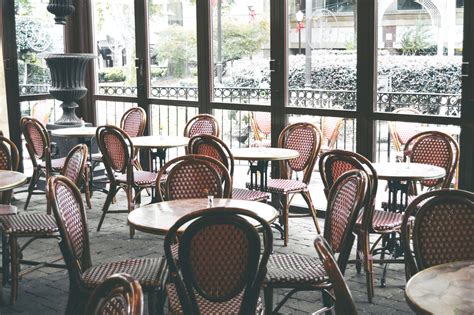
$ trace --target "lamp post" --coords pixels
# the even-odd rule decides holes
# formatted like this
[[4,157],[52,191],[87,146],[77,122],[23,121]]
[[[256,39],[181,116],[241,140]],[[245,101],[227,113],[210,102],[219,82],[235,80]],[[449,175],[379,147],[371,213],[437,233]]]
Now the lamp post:
[[304,14],[300,9],[299,11],[295,13],[296,18],[298,25],[297,24],[298,30],[298,53],[301,54],[301,30],[302,22],[304,18]]

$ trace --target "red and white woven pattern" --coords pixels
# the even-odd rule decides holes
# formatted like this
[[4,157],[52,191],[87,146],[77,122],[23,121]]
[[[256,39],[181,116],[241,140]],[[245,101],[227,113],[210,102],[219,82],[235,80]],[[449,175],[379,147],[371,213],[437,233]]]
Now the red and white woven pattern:
[[[437,135],[429,135],[421,138],[414,143],[411,149],[411,161],[415,163],[420,163],[433,165],[441,167],[445,169],[447,174],[449,173],[453,162],[451,144],[444,138]],[[434,180],[426,180],[422,181],[423,185],[431,187],[435,186],[441,183],[444,179],[438,179]]]
[[271,114],[267,112],[254,112],[253,115],[257,127],[260,132],[265,136],[267,136],[271,134]]
[[416,256],[420,258],[425,268],[432,266],[455,261],[470,260],[474,260],[474,249],[473,245],[474,237],[474,210],[472,203],[468,205],[464,203],[454,203],[453,200],[441,201],[422,212],[422,215],[417,215],[415,222],[415,234],[413,237],[419,245]]
[[271,254],[267,266],[267,273],[265,283],[284,284],[319,284],[328,280],[327,276],[321,261],[317,258],[303,255],[293,254]]
[[76,257],[82,257],[84,251],[85,243],[84,245],[85,236],[88,232],[85,228],[82,220],[79,202],[75,198],[74,194],[71,188],[62,183],[58,183],[56,187],[56,199],[59,214],[64,225],[73,250]]
[[269,195],[267,193],[259,191],[240,188],[233,188],[232,193],[232,199],[240,200],[257,201],[265,201],[269,199]]
[[205,134],[217,136],[217,130],[213,121],[203,118],[198,119],[200,120],[195,121],[189,129],[189,133],[188,137],[190,137],[201,134]]
[[205,198],[209,195],[214,195],[217,199],[222,197],[222,185],[221,180],[217,174],[210,169],[210,167],[205,164],[199,163],[187,163],[176,165],[169,174],[166,182],[166,186],[168,193],[168,200],[200,198]]
[[39,158],[43,157],[45,146],[46,148],[46,144],[44,141],[42,136],[42,132],[39,128],[39,127],[30,122],[26,124],[26,131],[28,134],[29,139],[30,137],[32,147],[35,154],[37,158]]
[[127,315],[129,310],[129,304],[128,302],[123,295],[119,294],[114,294],[112,297],[108,296],[108,298],[104,305],[101,305],[101,307],[98,314],[105,315]]
[[[227,301],[223,302],[212,302],[204,298],[196,293],[196,297],[197,303],[202,314],[238,314],[242,304],[243,296],[243,291],[237,295],[233,298]],[[174,284],[168,284],[166,287],[167,294],[169,302],[169,310],[171,314],[183,314],[182,308],[179,299],[176,289]],[[260,297],[257,302],[256,313],[259,314],[263,311],[263,306]]]
[[[393,123],[396,129],[395,131],[399,141],[402,146],[407,143],[408,140],[417,134],[417,131],[416,124],[404,122],[395,122]],[[406,113],[413,114],[412,112],[408,112]]]
[[82,276],[84,285],[90,289],[94,288],[108,277],[116,273],[124,273],[128,274],[133,278],[139,281],[140,285],[145,289],[148,287],[155,287],[160,285],[160,280],[164,264],[163,262],[163,258],[159,258],[155,259],[134,259],[97,265],[85,270]]
[[83,161],[83,157],[82,150],[76,150],[73,154],[68,161],[68,164],[64,165],[64,175],[70,179],[74,182],[78,182],[77,181],[81,174],[80,175],[81,169],[81,165]]
[[342,118],[338,117],[324,117],[322,126],[321,130],[323,139],[327,140],[327,144],[335,134],[338,133],[338,128]]
[[334,183],[338,178],[346,172],[347,172],[354,169],[353,165],[345,161],[341,160],[333,160],[334,162],[330,165],[328,166],[332,177],[332,179],[330,182]]
[[295,171],[301,171],[305,169],[310,161],[311,153],[315,150],[317,145],[313,129],[306,127],[302,127],[288,131],[285,142],[285,148],[295,150],[299,152],[299,157],[289,160],[288,161],[290,168]]
[[142,115],[142,111],[138,110],[133,110],[135,111],[130,111],[123,121],[123,128],[122,128],[129,136],[130,137],[136,137],[140,135],[139,133],[143,119]]
[[351,214],[355,207],[354,206],[357,199],[358,181],[354,178],[348,178],[348,179],[340,183],[331,205],[331,209],[328,220],[328,232],[327,234],[328,242],[336,253],[340,251],[343,245],[342,243],[344,235],[348,227]]
[[[400,231],[403,218],[403,214],[388,211],[374,210],[372,218],[372,226],[375,231],[384,231],[382,232],[391,231]],[[362,215],[359,215],[355,225],[360,226],[362,223]]]
[[267,190],[269,193],[284,194],[285,194],[293,192],[298,192],[307,189],[307,185],[304,183],[300,181],[288,179],[268,179],[267,186]]
[[125,158],[127,150],[122,140],[118,135],[110,133],[106,133],[103,138],[106,149],[106,153],[109,157],[112,164],[111,166],[113,170],[121,172],[126,168],[126,164],[127,162]]
[[9,149],[4,143],[0,142],[0,170],[11,170],[12,167],[11,154]]
[[[52,170],[56,172],[60,172],[63,169],[66,159],[64,156],[63,158],[53,159],[51,160],[51,164]],[[45,168],[46,166],[46,165],[45,161],[40,162],[40,167]]]
[[[158,173],[153,172],[134,170],[134,180],[135,184],[140,186],[147,185],[155,185]],[[127,182],[127,178],[126,174],[119,174],[116,178],[117,181],[122,182]]]
[[57,232],[58,230],[56,223],[53,217],[49,215],[43,214],[26,214],[24,215],[17,215],[1,216],[0,219],[3,224],[3,229],[4,233],[9,234],[24,234],[26,233],[43,235],[44,234],[51,234]]

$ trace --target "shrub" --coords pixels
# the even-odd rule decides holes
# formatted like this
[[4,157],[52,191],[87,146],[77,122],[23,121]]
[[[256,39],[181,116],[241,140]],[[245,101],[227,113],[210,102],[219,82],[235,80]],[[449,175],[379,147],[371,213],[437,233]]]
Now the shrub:
[[125,72],[126,70],[122,68],[108,68],[98,73],[99,81],[100,82],[122,82],[126,80],[126,76]]

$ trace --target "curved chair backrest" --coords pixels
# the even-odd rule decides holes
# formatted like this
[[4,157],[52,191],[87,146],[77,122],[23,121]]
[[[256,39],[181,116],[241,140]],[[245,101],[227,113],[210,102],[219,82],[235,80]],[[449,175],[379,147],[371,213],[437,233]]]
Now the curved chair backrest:
[[218,137],[220,136],[220,128],[218,122],[214,116],[207,114],[201,114],[196,116],[189,120],[185,127],[184,132],[184,137],[192,137],[196,135],[203,134],[207,134],[212,135]]
[[342,175],[336,180],[329,193],[326,214],[326,218],[324,228],[324,237],[328,242],[335,253],[339,253],[338,262],[340,269],[344,272],[354,239],[353,230],[357,217],[367,197],[369,187],[367,177],[365,172],[358,170],[350,170]]
[[38,165],[37,164],[37,160],[45,160],[48,153],[49,148],[50,144],[50,139],[46,129],[39,120],[29,117],[23,117],[20,121],[20,126],[26,142],[26,146],[31,159],[34,166]]
[[71,285],[80,286],[82,273],[84,271],[92,266],[90,252],[90,247],[86,215],[80,192],[76,185],[69,179],[64,176],[59,175],[50,177],[48,182],[49,192],[49,200],[51,200],[54,216],[61,236],[60,247],[65,262],[68,270]]
[[[338,136],[340,132],[340,127],[345,118],[340,117],[326,116],[321,117],[321,126],[322,138],[325,143],[327,151],[331,149],[335,146]],[[339,110],[344,109],[340,106],[334,106],[333,109]]]
[[[226,167],[220,162],[208,156],[189,154],[189,155],[178,157],[166,163],[160,170],[157,177],[157,189],[160,200],[177,200],[182,199],[205,198],[211,195],[217,198],[232,198],[232,181],[229,173]],[[166,179],[163,188],[161,181],[166,175]]]
[[254,133],[254,136],[256,141],[260,141],[268,137],[271,133],[271,114],[268,112],[252,112],[251,117],[251,127]]
[[87,161],[88,155],[88,149],[87,145],[83,144],[79,144],[72,148],[68,154],[65,161],[64,166],[62,170],[62,175],[67,177],[73,181],[77,186],[83,178]]
[[89,299],[85,314],[92,315],[142,315],[144,301],[142,289],[140,283],[128,274],[114,274],[109,277],[96,288]]
[[0,136],[0,170],[11,170],[15,171],[18,169],[19,161],[19,153],[17,148],[15,144],[10,140],[6,137]]
[[[414,128],[414,123],[405,122],[399,121],[390,121],[389,124],[390,134],[392,138],[393,143],[395,147],[396,151],[401,152],[403,148],[407,141],[417,133],[416,128]],[[400,114],[421,115],[421,112],[416,109],[407,107],[405,108],[400,108],[396,109],[391,113]]]
[[326,240],[319,234],[314,241],[314,245],[321,260],[331,283],[335,298],[335,305],[336,315],[357,315],[357,311],[354,302],[353,298],[335,259],[333,254]]
[[144,132],[146,125],[146,121],[147,117],[144,109],[139,107],[132,107],[125,112],[122,117],[120,124],[120,128],[127,133],[130,138],[135,137],[142,136]]
[[196,154],[208,156],[213,158],[224,164],[229,171],[231,177],[233,176],[234,168],[234,160],[231,151],[225,143],[220,139],[214,136],[201,134],[203,135],[199,135],[193,136],[190,140],[188,144],[188,153],[192,154]]
[[327,197],[331,188],[336,180],[343,174],[348,171],[356,169],[365,172],[369,181],[369,193],[364,204],[364,216],[362,220],[362,225],[370,230],[371,227],[372,219],[372,214],[375,207],[375,200],[378,188],[378,178],[376,170],[368,159],[358,153],[342,150],[333,150],[324,153],[320,156],[319,163],[319,170],[324,186],[324,191]]
[[444,178],[420,181],[422,185],[430,188],[440,186],[443,188],[449,188],[454,176],[459,160],[459,145],[450,135],[437,131],[427,131],[418,134],[409,139],[405,145],[404,152],[404,160],[409,155],[411,162],[427,164],[441,167],[445,169],[446,175]]
[[[408,279],[419,271],[440,264],[465,260],[474,260],[474,193],[460,190],[441,189],[423,194],[412,201],[405,212],[402,228],[402,241],[405,251],[405,265]],[[408,219],[415,214],[414,225]],[[413,248],[409,247],[412,238]]]
[[[271,229],[268,223],[253,212],[236,208],[223,208],[217,207],[194,212],[179,219],[168,232],[164,242],[165,254],[169,267],[171,283],[175,285],[182,309],[184,314],[212,313],[212,310],[200,310],[197,301],[202,299],[214,302],[222,302],[229,301],[242,294],[241,304],[235,304],[235,314],[255,314],[259,294],[266,272],[266,267],[272,248],[273,239]],[[179,260],[179,270],[173,257],[172,246],[177,238],[177,232],[183,225],[191,223],[180,236],[178,256]],[[259,234],[253,225],[245,217],[257,221],[263,236],[262,243]]]
[[279,137],[278,142],[280,148],[292,149],[298,151],[300,155],[297,158],[280,162],[281,176],[282,178],[287,179],[291,178],[292,172],[303,172],[303,181],[305,184],[309,184],[314,167],[321,145],[321,133],[318,127],[309,123],[295,123],[284,128]]
[[97,128],[96,137],[99,148],[103,156],[103,160],[110,178],[114,172],[125,174],[132,164],[131,160],[133,149],[133,145],[127,133],[115,126],[107,125],[105,126],[101,126]]

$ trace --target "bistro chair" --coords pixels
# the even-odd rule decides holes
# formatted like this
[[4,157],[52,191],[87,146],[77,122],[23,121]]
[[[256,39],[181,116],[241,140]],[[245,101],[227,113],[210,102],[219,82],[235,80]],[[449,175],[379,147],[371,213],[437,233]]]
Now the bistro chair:
[[271,114],[268,112],[251,112],[251,124],[250,124],[254,137],[255,143],[251,146],[258,147],[258,146],[265,147],[271,147],[271,142],[270,138],[271,132]]
[[[404,149],[404,162],[409,158],[412,163],[420,163],[432,165],[444,168],[446,172],[446,176],[444,178],[421,181],[421,187],[426,188],[430,190],[438,188],[449,188],[455,174],[459,160],[459,145],[450,135],[437,131],[428,131],[419,133],[409,139],[406,143]],[[416,189],[414,189],[414,193],[416,194]]]
[[112,275],[102,282],[92,293],[87,305],[85,314],[90,315],[142,315],[144,302],[142,289],[139,282],[129,275],[123,273]]
[[[340,128],[345,118],[339,117],[335,117],[323,116],[321,119],[321,124],[322,142],[320,152],[321,153],[331,150],[335,147],[340,132]],[[336,106],[332,108],[334,109],[340,110],[344,108],[339,106]]]
[[33,165],[33,172],[28,189],[28,194],[24,208],[26,210],[29,204],[32,194],[42,194],[45,192],[36,192],[34,191],[41,176],[45,176],[46,182],[52,174],[61,172],[64,166],[65,158],[51,159],[52,150],[51,143],[48,132],[42,123],[37,119],[29,117],[23,117],[20,121],[20,126],[26,142],[26,147]]
[[[169,309],[172,314],[250,314],[261,313],[262,307],[259,294],[267,269],[267,264],[272,248],[273,241],[271,228],[267,222],[252,212],[243,209],[218,207],[206,209],[189,214],[183,217],[176,222],[166,235],[164,243],[165,254],[169,269],[169,283],[166,287],[169,301]],[[262,241],[257,230],[245,217],[257,221],[262,235]],[[178,234],[179,236],[178,266],[175,257],[174,250]],[[182,231],[185,224],[189,225]]]
[[[357,170],[352,170],[345,173],[338,178],[329,192],[324,229],[324,237],[328,242],[333,252],[339,254],[337,262],[339,268],[344,274],[354,239],[353,231],[356,219],[366,200],[369,190],[368,179],[365,172]],[[331,287],[328,277],[319,259],[315,257],[295,254],[272,254],[267,265],[268,270],[264,285],[265,304],[266,312],[271,313],[277,313],[280,309],[293,294],[299,291],[323,291],[323,304],[328,307],[330,302],[325,291]],[[273,310],[273,290],[278,288],[283,289],[292,289],[278,304]]]
[[[357,311],[350,291],[339,268],[329,245],[325,239],[320,234],[315,238],[314,244],[320,259],[323,264],[326,273],[332,286],[332,290],[335,296],[330,295],[334,300],[334,306],[336,315],[357,315]],[[322,310],[317,313],[321,313],[327,310]]]
[[[474,235],[474,193],[461,190],[442,189],[423,194],[414,199],[406,210],[402,228],[402,243],[404,248],[405,268],[407,280],[420,271],[433,266],[456,261],[474,260],[474,249],[473,245]],[[415,216],[414,223],[407,219],[411,216]]]
[[[81,183],[84,183],[85,189],[85,195],[88,208],[92,208],[90,197],[89,180],[89,174],[87,161],[88,157],[88,149],[87,145],[83,144],[78,144],[69,152],[66,158],[63,169],[61,175],[68,177],[70,179],[79,187]],[[49,209],[48,214],[51,214]]]
[[[402,151],[405,145],[408,141],[412,137],[417,134],[416,126],[417,124],[406,122],[398,121],[388,122],[391,138],[394,146],[397,153],[397,160],[399,160],[404,156]],[[395,109],[392,113],[396,114],[417,115],[421,115],[421,112],[416,109],[407,107],[405,108],[399,108]]]
[[[134,163],[134,155],[135,150],[128,134],[120,128],[113,126],[108,125],[98,127],[96,137],[98,142],[99,148],[103,155],[103,160],[107,173],[110,182],[110,186],[105,203],[102,210],[102,214],[97,229],[99,232],[107,213],[129,213],[134,209],[136,204],[140,204],[140,194],[143,189],[154,187],[157,176],[157,173],[140,170],[137,170]],[[123,189],[126,193],[127,197],[127,210],[117,210],[109,211],[110,206],[119,189]],[[134,236],[134,229],[130,226],[130,237]]]
[[[8,170],[17,171],[19,163],[19,154],[18,150],[16,146],[12,141],[5,137],[0,136],[0,170]],[[12,214],[16,214],[16,207],[10,206],[10,201],[12,194],[12,190],[8,191],[0,192],[0,215]]]
[[[54,218],[51,215],[51,202],[47,195],[47,214],[26,214],[15,216],[0,217],[2,223],[4,236],[3,243],[3,266],[7,266],[10,258],[11,267],[12,289],[12,303],[17,299],[18,283],[20,275],[20,265],[24,263],[31,265],[39,265],[43,264],[50,267],[64,267],[53,263],[59,259],[54,259],[50,262],[46,263],[22,260],[23,252],[34,240],[40,239],[59,238],[58,231]],[[88,150],[86,144],[79,144],[70,151],[67,156],[61,174],[71,180],[77,185],[85,180],[87,192],[88,182],[85,176],[85,169],[87,164]],[[22,247],[18,247],[18,240],[29,238]],[[9,252],[7,246],[8,242],[9,239],[10,248]],[[5,272],[5,279],[8,278],[8,272]]]
[[76,185],[69,179],[63,176],[53,176],[49,181],[49,194],[55,219],[61,236],[59,245],[67,267],[69,276],[69,293],[66,314],[83,314],[85,304],[95,288],[99,286],[106,278],[117,273],[125,273],[136,279],[140,284],[144,292],[148,294],[148,305],[150,314],[154,314],[162,305],[162,286],[166,277],[166,267],[164,258],[143,258],[92,265],[86,214],[80,192]]
[[217,160],[207,156],[203,155],[188,154],[169,161],[160,169],[156,181],[156,188],[159,201],[201,198],[208,198],[208,196],[212,196],[216,198],[232,198],[232,180],[226,166]]
[[[300,193],[307,204],[311,216],[312,216],[316,229],[320,234],[320,229],[316,215],[316,211],[309,192],[308,187],[320,148],[321,142],[321,133],[318,127],[309,123],[296,123],[286,127],[281,133],[278,140],[278,146],[282,148],[295,150],[299,152],[299,157],[285,161],[280,161],[280,179],[268,179],[267,188],[267,192],[274,194],[280,195],[281,199],[282,209],[280,220],[284,230],[283,237],[285,247],[288,242],[288,228],[289,208],[291,201],[295,194]],[[299,173],[302,173],[302,180],[299,179]],[[295,173],[295,180],[291,177]]]
[[[234,169],[234,159],[231,151],[225,143],[220,139],[214,136],[208,135],[196,135],[190,139],[188,146],[188,152],[192,154],[197,154],[209,156],[221,162],[228,170],[231,177],[233,177]],[[232,188],[232,198],[240,200],[259,201],[266,202],[269,197],[267,193],[255,190],[251,190],[242,188]]]
[[190,138],[196,135],[201,134],[206,134],[213,135],[219,138],[220,134],[220,128],[217,120],[213,115],[205,114],[201,114],[194,117],[188,121],[185,127],[184,132],[184,137],[188,137]]

